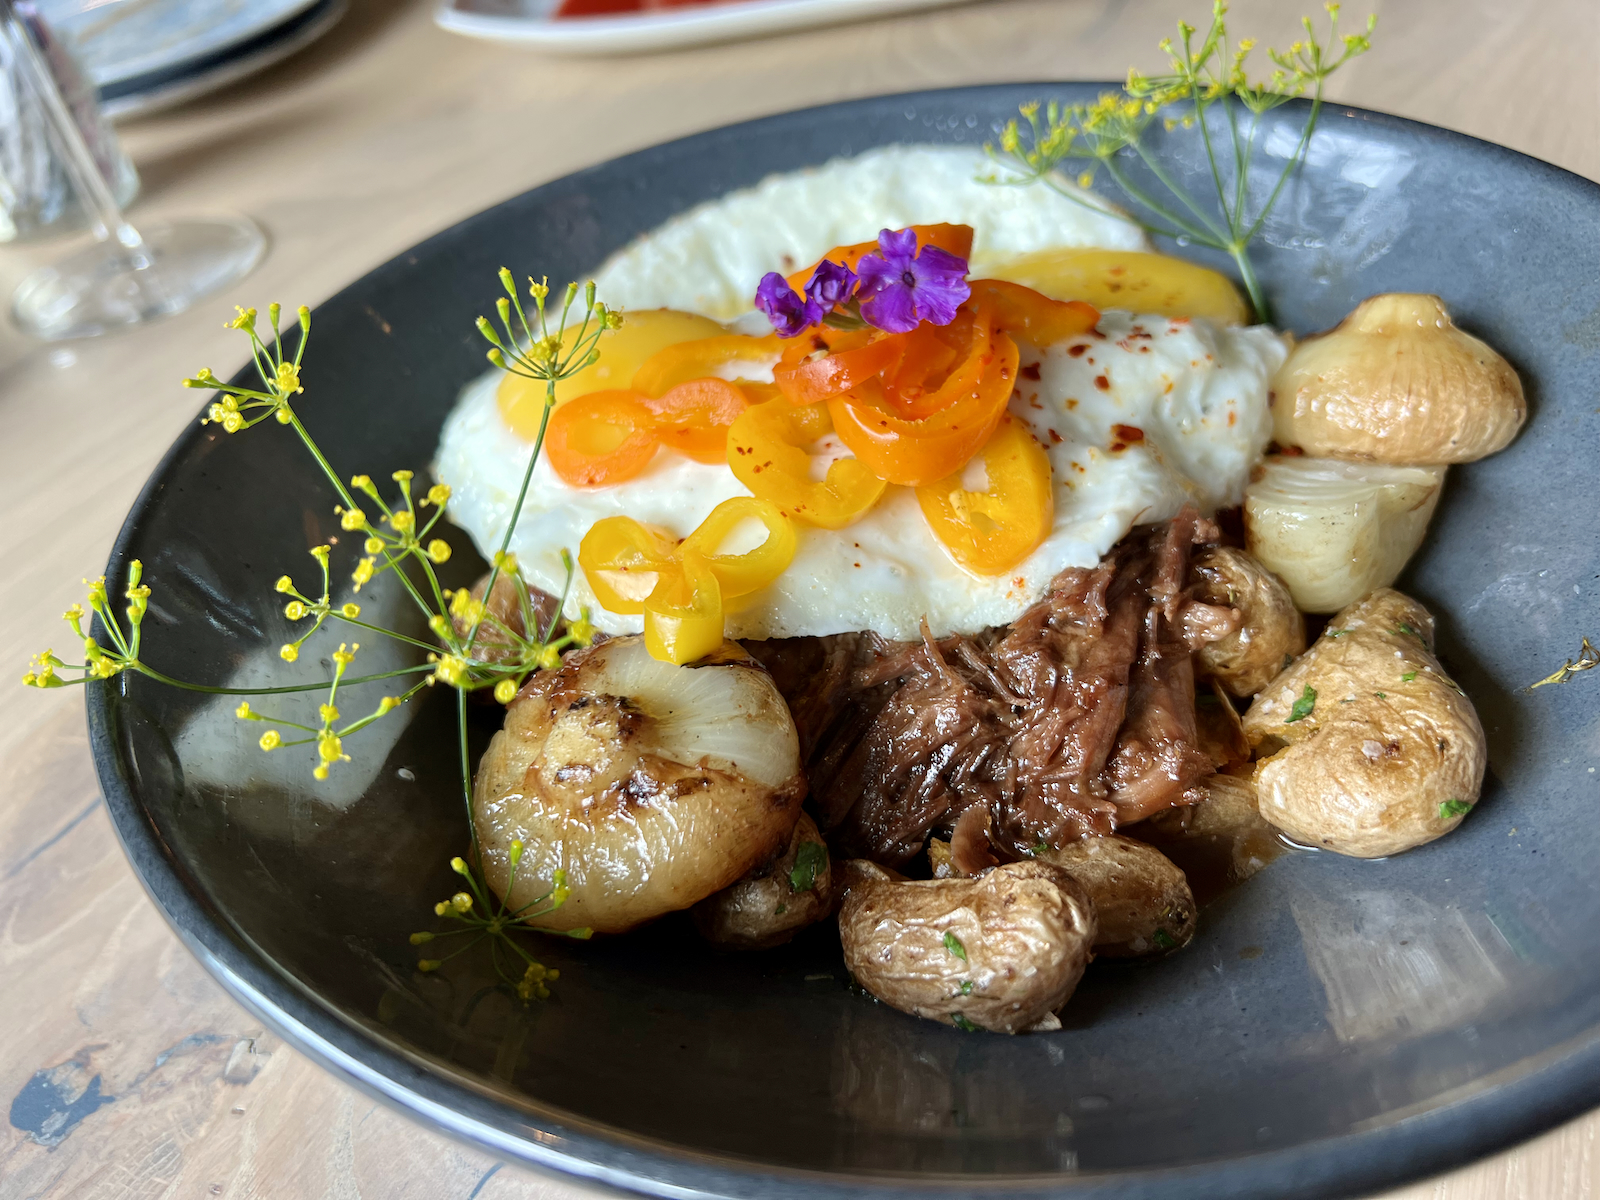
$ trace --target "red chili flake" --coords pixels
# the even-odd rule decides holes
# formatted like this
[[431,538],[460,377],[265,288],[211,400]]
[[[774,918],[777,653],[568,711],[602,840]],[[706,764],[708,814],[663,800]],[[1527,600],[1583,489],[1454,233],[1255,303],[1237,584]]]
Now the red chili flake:
[[1103,374],[1095,377],[1094,384],[1099,390],[1108,391],[1111,385],[1108,376]]
[[1117,424],[1112,427],[1113,440],[1110,446],[1111,452],[1119,452],[1144,441],[1145,436],[1141,428],[1121,424]]
[[1230,411],[1228,414],[1228,419],[1227,423],[1230,428],[1236,425],[1237,415],[1235,411]]
[[1075,410],[1078,405],[1078,400],[1074,398],[1069,398],[1064,402],[1069,411]]
[[1041,376],[1040,364],[1036,362],[1025,365],[1021,368],[1020,373],[1021,377],[1031,380],[1036,381],[1040,380]]
[[1061,436],[1053,429],[1047,431],[1052,444],[1060,444],[1063,440]]
[[1087,344],[1081,343],[1072,345],[1068,349],[1068,354],[1073,357],[1079,357],[1083,355],[1088,348]]

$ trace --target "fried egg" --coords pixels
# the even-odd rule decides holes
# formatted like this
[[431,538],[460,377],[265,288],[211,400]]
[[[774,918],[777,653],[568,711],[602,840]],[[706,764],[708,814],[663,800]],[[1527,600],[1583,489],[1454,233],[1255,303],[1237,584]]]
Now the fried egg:
[[[728,636],[755,639],[871,630],[893,639],[916,639],[924,620],[935,637],[1007,624],[1038,599],[1059,570],[1093,566],[1135,524],[1167,519],[1191,501],[1206,512],[1237,503],[1272,434],[1266,386],[1288,350],[1270,327],[1218,327],[1200,318],[1172,320],[1112,310],[1089,333],[1049,347],[1019,343],[1021,379],[1009,407],[1043,445],[1053,467],[1054,527],[1029,557],[1003,576],[978,576],[959,566],[934,536],[911,489],[892,485],[861,521],[834,532],[800,524],[796,559],[772,586],[726,618]],[[1062,246],[1146,249],[1143,234],[1127,219],[1040,188],[996,188],[972,182],[987,166],[981,154],[952,147],[891,147],[813,170],[777,176],[681,215],[613,256],[596,275],[600,298],[621,308],[671,307],[725,320],[746,314],[760,275],[813,262],[834,245],[869,240],[881,229],[941,221],[974,227],[973,275],[1009,257]],[[632,480],[600,488],[569,487],[542,458],[536,465],[512,543],[528,583],[559,596],[567,583],[562,550],[575,556],[584,533],[601,518],[622,514],[685,537],[723,500],[749,494],[724,464],[702,464],[664,449]],[[486,554],[497,548],[509,521],[532,446],[506,425],[496,400],[498,372],[469,384],[444,427],[434,475],[453,489],[449,514]],[[571,582],[564,611],[573,618],[586,608],[597,627],[611,633],[639,632],[643,618],[603,611],[579,570]],[[771,362],[729,364],[730,377],[771,379]],[[818,469],[849,451],[832,438],[812,449]]]

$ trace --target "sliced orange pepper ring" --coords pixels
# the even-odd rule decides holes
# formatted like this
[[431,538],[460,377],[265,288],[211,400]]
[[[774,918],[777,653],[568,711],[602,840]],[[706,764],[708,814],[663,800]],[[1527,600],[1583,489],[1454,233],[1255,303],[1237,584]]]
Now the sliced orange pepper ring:
[[1052,471],[1048,455],[1022,422],[1007,413],[979,456],[987,481],[982,491],[969,491],[964,477],[973,467],[969,466],[942,480],[916,489],[917,500],[934,535],[961,566],[979,575],[1001,575],[1025,560],[1047,537],[1053,525]]
[[642,364],[632,378],[632,389],[648,397],[659,397],[678,384],[716,375],[720,369],[734,362],[761,362],[775,358],[785,347],[776,334],[757,337],[730,334],[680,343],[660,350]]
[[1018,353],[1015,343],[992,325],[986,309],[980,306],[972,331],[971,351],[939,387],[937,396],[925,398],[943,405],[921,419],[906,419],[889,410],[882,385],[877,382],[827,402],[836,432],[866,469],[887,482],[916,486],[934,483],[961,469],[989,439],[1006,409],[1017,377]]
[[1088,332],[1098,324],[1100,311],[1084,301],[1056,301],[1024,285],[991,279],[970,280],[972,301],[987,305],[993,313],[996,327],[1037,347],[1043,348]]
[[658,398],[643,398],[643,406],[655,417],[657,436],[666,447],[702,463],[719,463],[725,460],[728,427],[747,409],[746,396],[737,385],[719,378],[698,378],[674,385]]
[[785,398],[751,407],[735,421],[728,434],[727,461],[734,475],[757,497],[771,502],[790,516],[821,528],[840,529],[859,519],[879,500],[886,483],[855,458],[841,458],[831,463],[822,479],[814,479],[812,457],[807,448],[834,430],[828,407],[821,405],[794,406]]
[[613,390],[590,393],[557,406],[550,415],[544,449],[556,474],[569,485],[585,487],[615,484],[637,475],[652,459],[660,442],[655,416],[632,391]]
[[792,358],[789,353],[774,369],[774,381],[790,402],[799,405],[819,403],[859,387],[898,363],[904,354],[904,339],[909,335],[880,335],[869,341],[866,335],[876,331],[866,331],[849,340],[839,339],[833,343],[839,347],[825,354]]
[[[926,246],[933,246],[965,260],[970,258],[974,232],[970,226],[950,224],[931,224],[908,227],[916,234],[918,250]],[[854,270],[865,255],[878,251],[879,242],[875,238],[871,241],[835,247],[815,263],[788,276],[786,281],[797,291],[801,292],[822,260],[838,262]]]

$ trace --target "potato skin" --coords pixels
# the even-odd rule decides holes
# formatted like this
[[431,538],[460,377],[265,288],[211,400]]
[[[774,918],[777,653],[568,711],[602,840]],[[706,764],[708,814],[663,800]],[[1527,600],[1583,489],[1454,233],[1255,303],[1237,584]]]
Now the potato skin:
[[1248,553],[1231,547],[1213,546],[1198,552],[1191,563],[1191,577],[1197,598],[1213,604],[1229,606],[1239,612],[1244,624],[1238,631],[1202,646],[1196,653],[1196,670],[1213,678],[1231,694],[1244,699],[1256,694],[1280,672],[1288,661],[1302,653],[1306,645],[1304,621],[1283,581]]
[[1521,382],[1511,365],[1487,344],[1457,328],[1438,296],[1414,294],[1383,294],[1364,301],[1333,331],[1302,341],[1281,367],[1272,384],[1275,436],[1281,445],[1302,447],[1306,453],[1398,464],[1442,464],[1470,462],[1500,450],[1512,441],[1526,418],[1526,405]]
[[1085,889],[1093,904],[1098,932],[1092,947],[1097,957],[1129,958],[1164,954],[1189,944],[1196,930],[1196,904],[1184,872],[1152,846],[1118,835],[1084,838],[1059,848],[1040,851],[1034,858],[1062,868]]
[[[1393,589],[1382,589],[1335,615],[1319,641],[1260,694],[1243,720],[1247,736],[1263,759],[1256,774],[1260,814],[1297,842],[1356,857],[1375,858],[1403,852],[1450,832],[1479,797],[1486,761],[1485,735],[1472,704],[1442,670],[1432,650],[1433,620],[1423,606]],[[1309,690],[1315,695],[1311,711],[1294,721],[1294,706]]]
[[[766,949],[789,941],[798,931],[828,916],[832,906],[832,871],[825,842],[811,817],[803,811],[779,857],[750,871],[743,879],[698,903],[691,911],[697,929],[708,942],[729,949]],[[798,893],[793,886],[793,877],[802,848],[808,845],[817,848],[805,853],[815,873],[810,887]]]
[[1092,903],[1083,888],[1061,869],[1036,860],[1007,864],[970,879],[905,880],[869,861],[851,860],[842,873],[846,893],[838,920],[846,965],[861,985],[890,1006],[951,1025],[1015,1034],[1047,1019],[1069,999],[1090,959],[1096,928]]
[[1274,827],[1259,814],[1255,781],[1247,776],[1220,774],[1212,776],[1203,786],[1207,797],[1194,805],[1166,810],[1129,829],[1130,834],[1162,851],[1182,868],[1199,905],[1248,879],[1288,849]]

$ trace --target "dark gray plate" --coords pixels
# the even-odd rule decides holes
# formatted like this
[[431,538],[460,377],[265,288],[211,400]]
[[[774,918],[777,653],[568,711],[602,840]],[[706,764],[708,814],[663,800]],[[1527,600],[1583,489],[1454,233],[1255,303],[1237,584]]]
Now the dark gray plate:
[[[1600,1102],[1599,728],[1591,679],[1530,694],[1521,689],[1577,648],[1599,579],[1594,416],[1600,360],[1600,189],[1553,167],[1464,137],[1361,110],[1332,109],[1259,257],[1283,323],[1302,332],[1327,325],[1375,291],[1433,290],[1524,373],[1534,415],[1517,444],[1492,460],[1454,471],[1429,540],[1403,583],[1439,613],[1443,657],[1483,712],[1492,755],[1484,801],[1452,837],[1389,862],[1294,854],[1210,907],[1190,950],[1142,970],[1096,965],[1067,1010],[1064,1032],[1015,1038],[961,1033],[899,1014],[849,989],[833,935],[817,929],[785,951],[737,958],[708,953],[674,920],[622,940],[550,944],[543,957],[564,970],[555,998],[524,1013],[492,987],[484,962],[458,960],[441,978],[416,975],[406,933],[432,925],[431,903],[455,890],[445,863],[465,839],[443,693],[352,741],[356,761],[314,786],[306,758],[262,754],[229,709],[136,680],[88,694],[97,766],[120,837],[155,900],[190,947],[232,993],[300,1048],[374,1094],[505,1156],[663,1195],[860,1195],[883,1192],[1144,1197],[1334,1195],[1391,1184],[1499,1149]],[[981,142],[1025,98],[1093,96],[1093,84],[965,89],[858,101],[716,130],[577,173],[472,218],[380,268],[318,309],[300,411],[344,472],[424,468],[457,389],[484,366],[473,318],[493,305],[496,267],[580,279],[616,247],[690,205],[781,171],[895,141]],[[138,556],[154,589],[146,656],[163,671],[207,682],[271,674],[286,630],[271,581],[312,566],[305,549],[336,531],[331,494],[284,430],[271,424],[234,438],[197,425],[168,454],[132,511],[109,563],[114,584]],[[393,594],[362,593],[370,615],[405,614]],[[449,564],[460,582],[479,566],[463,552]],[[1189,152],[1166,149],[1174,170],[1196,169]],[[398,661],[369,646],[362,669]]]

